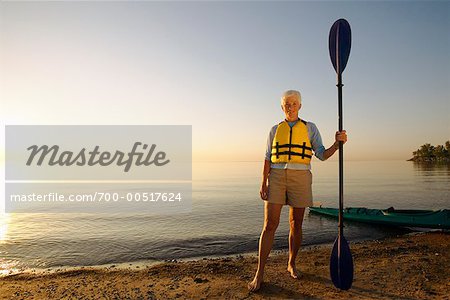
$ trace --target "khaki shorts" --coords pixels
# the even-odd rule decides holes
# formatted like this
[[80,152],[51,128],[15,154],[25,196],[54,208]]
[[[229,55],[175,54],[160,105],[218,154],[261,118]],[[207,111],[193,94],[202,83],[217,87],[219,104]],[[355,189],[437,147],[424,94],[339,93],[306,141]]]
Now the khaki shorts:
[[308,170],[277,169],[272,168],[269,175],[268,194],[268,198],[266,201],[277,204],[286,204],[298,208],[308,207],[313,205],[312,188],[312,173]]

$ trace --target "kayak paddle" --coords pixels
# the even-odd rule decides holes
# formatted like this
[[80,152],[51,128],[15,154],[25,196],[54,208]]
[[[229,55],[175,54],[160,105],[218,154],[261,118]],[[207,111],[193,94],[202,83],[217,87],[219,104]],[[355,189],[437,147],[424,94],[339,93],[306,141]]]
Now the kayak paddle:
[[[339,219],[338,223],[339,231],[338,236],[334,243],[330,259],[330,274],[333,284],[338,288],[342,290],[349,290],[353,281],[353,261],[351,252],[348,243],[343,234],[343,143],[339,141]],[[349,23],[344,19],[339,19],[333,25],[330,30],[329,37],[329,52],[332,63],[337,75],[338,99],[338,123],[339,131],[343,131],[342,112],[342,73],[346,66],[350,52],[351,44],[351,31]]]

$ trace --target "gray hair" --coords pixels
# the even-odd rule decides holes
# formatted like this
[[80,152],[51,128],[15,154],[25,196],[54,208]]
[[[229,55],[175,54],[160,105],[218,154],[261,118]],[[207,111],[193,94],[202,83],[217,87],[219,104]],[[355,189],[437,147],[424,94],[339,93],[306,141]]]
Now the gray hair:
[[284,92],[281,98],[281,103],[283,103],[286,98],[291,97],[295,97],[301,105],[301,95],[299,91],[295,90],[286,90],[288,91]]

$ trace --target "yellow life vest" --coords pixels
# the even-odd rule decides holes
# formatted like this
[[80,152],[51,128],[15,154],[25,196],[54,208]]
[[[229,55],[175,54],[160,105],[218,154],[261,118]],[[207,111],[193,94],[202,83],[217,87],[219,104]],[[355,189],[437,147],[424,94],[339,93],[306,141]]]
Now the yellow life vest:
[[280,123],[277,128],[272,145],[271,158],[271,163],[293,163],[310,164],[312,153],[311,143],[310,143],[307,126],[306,127],[307,122],[300,119],[298,119],[297,123],[291,128],[286,120]]

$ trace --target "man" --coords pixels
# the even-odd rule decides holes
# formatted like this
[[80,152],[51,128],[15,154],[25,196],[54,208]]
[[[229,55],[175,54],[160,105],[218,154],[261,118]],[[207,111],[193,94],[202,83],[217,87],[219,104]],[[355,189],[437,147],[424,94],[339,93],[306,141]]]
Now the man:
[[302,233],[302,224],[305,208],[312,205],[312,177],[310,163],[313,154],[322,161],[332,156],[339,148],[339,142],[345,143],[347,139],[346,131],[336,132],[334,145],[327,149],[323,146],[320,134],[314,123],[304,121],[297,116],[301,106],[301,96],[299,92],[294,90],[288,90],[281,97],[281,107],[286,117],[284,121],[274,126],[269,133],[263,171],[263,175],[260,193],[261,198],[265,201],[264,207],[265,215],[264,224],[259,243],[258,267],[254,279],[248,285],[249,291],[255,291],[259,289],[262,281],[266,262],[272,247],[275,233],[279,223],[282,206],[286,204],[290,206],[289,219],[290,223],[289,244],[289,258],[287,269],[291,277],[296,279],[299,275],[296,268],[295,260],[301,245]]

